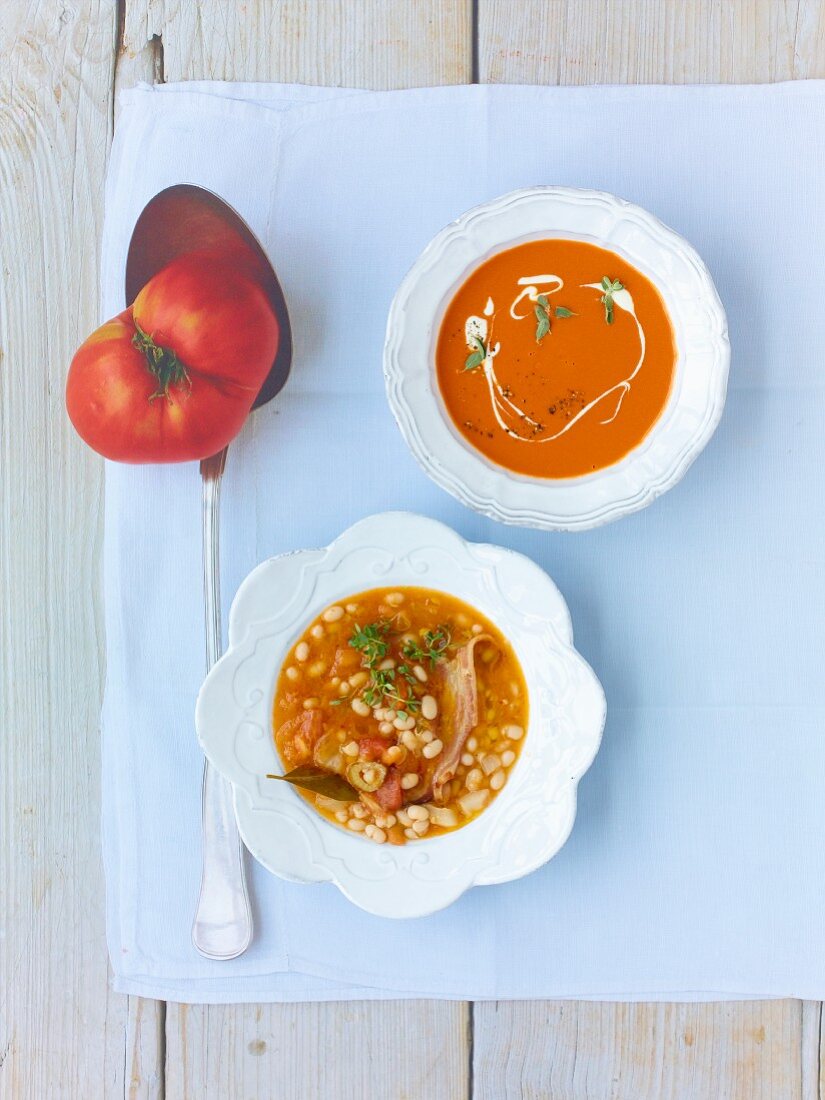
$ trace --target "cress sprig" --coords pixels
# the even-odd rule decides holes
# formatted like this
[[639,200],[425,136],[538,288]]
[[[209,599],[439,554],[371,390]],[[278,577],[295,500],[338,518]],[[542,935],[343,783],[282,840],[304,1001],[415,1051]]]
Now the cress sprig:
[[423,646],[419,643],[414,641],[406,643],[402,648],[403,655],[413,661],[420,662],[429,661],[433,668],[438,660],[446,654],[452,646],[451,632],[446,625],[442,625],[433,630],[427,631],[423,638]]
[[[421,703],[413,694],[411,689],[416,683],[415,677],[406,665],[401,665],[397,668],[381,669],[377,667],[389,653],[389,644],[387,637],[391,628],[389,621],[379,620],[363,627],[356,623],[348,644],[361,653],[362,666],[370,672],[370,681],[360,694],[364,702],[371,707],[377,707],[386,702],[402,707],[408,712],[417,712]],[[397,673],[409,684],[408,694],[403,696],[398,692]],[[332,700],[332,705],[341,705],[348,697]]]

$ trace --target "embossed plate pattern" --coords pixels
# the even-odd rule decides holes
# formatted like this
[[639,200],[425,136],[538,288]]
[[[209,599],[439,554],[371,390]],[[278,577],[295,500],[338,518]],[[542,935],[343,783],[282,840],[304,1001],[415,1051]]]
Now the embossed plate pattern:
[[[500,883],[525,875],[550,859],[567,839],[575,816],[577,783],[597,752],[605,719],[605,696],[593,672],[573,647],[571,622],[565,602],[549,577],[528,558],[497,546],[467,543],[447,526],[411,513],[385,513],[358,522],[325,549],[302,551],[267,560],[250,574],[239,589],[230,615],[229,648],[202,685],[195,710],[198,736],[207,758],[234,784],[236,813],[242,837],[253,855],[276,875],[298,882],[333,881],[353,903],[376,915],[401,918],[426,915],[448,905],[471,886]],[[419,585],[447,591],[474,605],[496,623],[510,640],[522,664],[530,695],[530,718],[521,755],[504,790],[479,818],[451,834],[398,847],[374,844],[329,824],[287,785],[265,779],[266,772],[283,771],[273,743],[271,720],[277,676],[285,654],[308,622],[328,604],[356,592],[383,585]]]
[[[648,212],[605,192],[562,187],[541,187],[513,192],[467,212],[435,236],[403,280],[390,309],[384,353],[384,369],[388,399],[402,433],[415,458],[434,481],[470,508],[503,522],[547,529],[579,530],[594,527],[644,507],[679,481],[713,434],[724,408],[730,354],[725,313],[707,268],[692,246]],[[643,442],[620,462],[584,477],[554,480],[531,478],[505,470],[474,450],[455,429],[441,399],[433,367],[436,340],[445,308],[471,271],[495,252],[522,242],[549,237],[570,237],[614,250],[654,282],[661,293],[673,323],[677,349],[676,377],[666,408]]]

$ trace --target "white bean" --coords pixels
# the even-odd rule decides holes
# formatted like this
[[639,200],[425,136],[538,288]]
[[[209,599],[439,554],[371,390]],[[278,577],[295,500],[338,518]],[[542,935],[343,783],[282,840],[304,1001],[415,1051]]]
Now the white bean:
[[450,807],[430,806],[429,809],[431,824],[442,827],[451,828],[455,827],[458,823],[458,817],[454,810]]
[[504,785],[506,781],[506,774],[503,769],[499,769],[490,777],[490,788],[495,791],[500,790]]
[[317,708],[320,704],[320,699],[316,697],[310,697],[305,699],[303,703],[303,708],[306,710],[312,710]]
[[472,767],[475,761],[473,755],[469,753],[463,753],[460,759],[461,764],[467,767]]
[[467,816],[471,814],[479,811],[485,807],[490,797],[490,790],[482,789],[465,795],[458,799],[458,804],[463,813]]
[[364,821],[358,818],[352,818],[347,822],[347,826],[351,831],[362,832],[365,830],[366,826]]
[[394,659],[390,658],[386,658],[377,666],[379,671],[385,671],[393,669],[396,667],[396,663]]
[[410,826],[404,830],[404,835],[409,839],[416,839],[416,834]]
[[308,642],[302,641],[295,647],[295,657],[297,661],[302,662],[306,661],[310,653]]
[[310,631],[311,636],[316,639],[321,639],[325,633],[323,625],[319,624],[315,624]]
[[297,681],[300,675],[299,670],[292,665],[285,670],[285,674],[288,680],[293,681]]
[[351,756],[357,756],[359,752],[358,744],[354,741],[351,741],[343,746],[341,751],[344,755]]
[[496,771],[501,767],[501,759],[495,754],[491,753],[485,755],[481,762],[482,769],[486,775],[490,775]]
[[479,624],[473,624],[472,629],[471,627],[471,632],[475,635],[481,634],[483,631],[483,627]]
[[344,616],[344,608],[336,605],[329,608],[324,612],[322,617],[325,621],[330,623],[338,621]]
[[508,750],[503,753],[501,757],[502,763],[506,768],[512,765],[516,758],[515,754],[512,750]]
[[421,712],[423,717],[427,720],[433,720],[437,716],[438,710],[438,705],[436,699],[431,695],[425,695],[421,702]]
[[418,784],[419,780],[418,774],[414,772],[410,772],[403,775],[400,782],[403,790],[410,790]]
[[416,678],[422,683],[426,683],[428,679],[428,675],[425,669],[420,665],[414,665],[412,671]]
[[394,727],[392,723],[384,721],[382,721],[379,726],[379,732],[383,734],[390,734],[394,732]]
[[386,597],[386,602],[392,606],[399,606],[404,602],[405,598],[404,594],[400,592],[391,592]]
[[355,614],[358,610],[358,605],[354,603],[347,603],[346,606],[346,611],[350,614]]
[[429,819],[429,812],[425,806],[421,805],[412,805],[407,808],[407,813],[412,821],[424,821]]
[[412,829],[417,836],[424,836],[429,829],[430,825],[429,820],[418,820],[413,822]]
[[477,790],[483,785],[483,774],[481,770],[477,768],[473,768],[466,776],[465,783],[468,791],[472,792]]
[[478,748],[478,739],[474,736],[470,736],[466,743],[467,750],[471,752],[475,752]]
[[371,711],[370,707],[360,698],[354,698],[351,703],[351,709],[357,714],[362,717],[366,717],[370,715]]
[[344,696],[349,694],[350,690],[350,685],[348,681],[345,680],[340,682],[338,689],[339,695]]
[[440,754],[443,748],[443,742],[439,739],[437,739],[426,745],[422,751],[423,756],[428,759],[433,759]]
[[364,819],[368,816],[368,809],[361,803],[359,802],[352,805],[351,809],[351,813],[355,818]]
[[318,660],[311,664],[308,669],[309,675],[313,677],[320,677],[326,670],[326,663],[322,660]]
[[417,737],[410,731],[403,731],[400,738],[401,743],[411,752],[417,751],[419,744]]
[[504,727],[502,731],[505,736],[513,740],[520,740],[524,733],[523,728],[518,725],[512,724]]
[[360,687],[363,684],[369,679],[368,673],[364,671],[358,671],[349,676],[349,684],[354,688]]

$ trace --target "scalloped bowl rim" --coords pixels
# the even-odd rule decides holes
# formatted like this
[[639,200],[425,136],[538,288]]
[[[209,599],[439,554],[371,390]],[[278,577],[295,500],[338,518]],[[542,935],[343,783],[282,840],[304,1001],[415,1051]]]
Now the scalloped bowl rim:
[[[679,481],[710,440],[723,414],[731,354],[725,312],[706,265],[688,242],[647,210],[604,191],[556,186],[542,186],[513,191],[472,208],[441,230],[428,244],[402,280],[389,310],[383,359],[387,398],[399,428],[418,465],[443,489],[474,510],[503,523],[555,530],[583,530],[609,522],[645,507]],[[641,443],[618,462],[580,478],[540,479],[518,474],[487,459],[459,434],[446,410],[434,373],[434,348],[443,315],[456,290],[487,257],[525,241],[551,237],[581,239],[618,253],[650,279],[661,293],[673,325],[677,351],[674,383],[665,408]],[[673,271],[681,271],[681,293],[675,289]]]
[[[345,531],[326,548],[291,552],[263,561],[241,584],[231,608],[228,649],[203,682],[196,706],[196,728],[205,756],[232,784],[240,834],[253,856],[275,875],[296,882],[333,882],[351,902],[376,915],[398,918],[425,916],[450,904],[472,886],[500,883],[528,874],[552,858],[568,838],[575,819],[577,785],[598,751],[606,718],[604,691],[591,668],[573,646],[569,609],[549,576],[529,558],[503,547],[465,541],[446,525],[411,513],[397,512],[366,517]],[[267,770],[283,770],[272,740],[271,715],[277,675],[287,651],[312,619],[333,600],[383,585],[417,584],[455,593],[483,611],[505,632],[521,661],[530,694],[530,715],[522,751],[505,788],[481,815],[455,832],[400,847],[370,843],[328,822],[288,785],[261,779]],[[388,567],[382,575],[368,574],[365,562],[377,569],[383,555]],[[283,590],[291,594],[271,615]],[[568,693],[552,702],[547,695],[555,691]]]

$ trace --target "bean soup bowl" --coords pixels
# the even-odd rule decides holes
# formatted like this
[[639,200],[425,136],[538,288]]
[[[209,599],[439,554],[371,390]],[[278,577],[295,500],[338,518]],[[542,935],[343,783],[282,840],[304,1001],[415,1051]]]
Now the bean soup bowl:
[[[356,905],[375,915],[393,918],[423,917],[450,904],[470,887],[502,883],[526,875],[548,861],[562,847],[575,821],[577,784],[598,750],[606,715],[605,695],[593,671],[573,647],[571,620],[564,599],[548,576],[525,556],[494,545],[468,543],[443,524],[411,513],[376,514],[355,524],[326,548],[295,552],[271,559],[258,566],[240,586],[230,613],[228,650],[204,681],[195,707],[198,738],[209,761],[233,784],[235,809],[242,838],[254,857],[277,876],[298,883],[332,882]],[[273,740],[273,711],[277,679],[284,659],[306,625],[328,605],[361,591],[389,585],[426,587],[452,594],[477,608],[505,633],[522,665],[529,697],[529,720],[518,760],[504,789],[476,819],[446,834],[399,846],[375,844],[326,820],[288,784],[265,778],[284,771]]]

